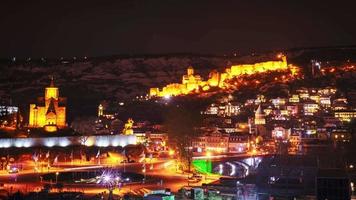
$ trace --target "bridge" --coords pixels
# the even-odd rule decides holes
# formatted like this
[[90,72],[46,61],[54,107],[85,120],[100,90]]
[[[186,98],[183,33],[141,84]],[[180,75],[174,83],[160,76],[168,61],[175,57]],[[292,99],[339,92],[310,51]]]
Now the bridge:
[[211,173],[218,174],[226,176],[239,177],[245,177],[254,172],[257,168],[259,164],[266,155],[258,155],[238,154],[240,155],[228,156],[227,155],[209,156],[193,157],[193,164],[196,170],[202,173]]

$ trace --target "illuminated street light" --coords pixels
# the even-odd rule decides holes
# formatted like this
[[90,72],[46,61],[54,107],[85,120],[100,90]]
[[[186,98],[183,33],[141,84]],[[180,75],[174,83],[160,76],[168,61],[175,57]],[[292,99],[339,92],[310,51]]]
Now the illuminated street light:
[[169,151],[169,155],[172,156],[175,154],[175,151],[171,149]]
[[111,177],[109,175],[105,175],[103,178],[104,182],[108,183],[109,181],[110,183]]
[[59,172],[58,171],[55,173],[56,177],[56,185],[58,182],[58,178]]

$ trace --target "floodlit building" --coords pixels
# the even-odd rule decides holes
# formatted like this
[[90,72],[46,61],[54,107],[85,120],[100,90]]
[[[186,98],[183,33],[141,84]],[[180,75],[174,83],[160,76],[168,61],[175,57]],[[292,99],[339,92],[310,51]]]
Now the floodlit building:
[[319,89],[318,92],[319,94],[324,95],[334,95],[336,93],[337,89],[333,87],[327,87],[325,88]]
[[316,103],[309,101],[311,102],[308,102],[304,103],[303,107],[304,111],[304,115],[314,115],[314,113],[316,113],[319,109],[319,105]]
[[34,128],[44,128],[48,132],[55,132],[59,128],[63,128],[67,126],[66,121],[66,105],[65,107],[66,99],[59,96],[59,91],[58,87],[55,87],[53,77],[52,77],[51,81],[50,86],[46,87],[44,97],[39,97],[37,104],[30,104],[29,123],[29,127]]
[[134,122],[130,117],[127,121],[127,123],[125,123],[124,128],[122,132],[123,135],[132,135],[134,133],[133,128],[133,124]]
[[226,153],[228,151],[229,135],[230,134],[224,134],[217,130],[212,131],[214,132],[204,134],[203,136],[200,136],[193,139],[192,142],[193,151],[196,152],[200,153],[205,152]]
[[197,93],[201,91],[207,91],[214,87],[225,88],[229,87],[228,81],[242,75],[249,75],[257,73],[262,73],[270,71],[285,71],[289,69],[286,56],[280,54],[277,58],[278,60],[262,62],[258,63],[250,64],[234,65],[225,69],[225,72],[220,73],[215,70],[210,72],[208,80],[204,81],[200,75],[194,73],[193,67],[189,67],[187,70],[187,74],[183,75],[181,83],[172,83],[165,86],[161,89],[157,88],[150,88],[150,97],[166,97],[182,95],[193,93]]
[[329,97],[320,97],[320,105],[323,107],[327,108],[331,107],[331,98]]
[[4,116],[17,113],[19,110],[20,109],[16,106],[0,105],[0,116]]
[[304,88],[301,88],[296,91],[299,95],[299,98],[304,100],[309,99],[309,93],[308,89]]
[[115,113],[113,111],[109,111],[108,107],[109,107],[108,103],[105,101],[103,101],[103,102],[99,104],[98,108],[97,112],[98,110],[98,118],[104,118],[114,120],[115,118]]
[[350,122],[351,120],[356,118],[356,110],[343,110],[339,111],[335,111],[334,116],[335,114],[335,118],[339,119],[341,121],[346,122]]
[[283,98],[277,98],[275,99],[271,99],[272,104],[277,108],[280,108],[280,106],[284,106],[286,102],[287,101]]
[[228,116],[235,116],[239,114],[240,110],[240,106],[238,105],[233,104],[229,102],[230,103],[220,104],[221,105],[212,104],[208,107],[207,107],[206,111],[203,112],[204,114],[209,115]]
[[289,102],[292,103],[299,103],[300,99],[299,100],[299,95],[293,94],[295,95],[293,95],[289,98]]
[[187,70],[187,74],[182,77],[182,84],[186,86],[187,91],[191,91],[199,89],[199,86],[202,80],[200,75],[196,75],[195,76],[193,67],[189,66]]
[[275,127],[272,131],[272,138],[278,139],[282,139],[284,140],[289,139],[289,138],[291,134],[291,129],[287,129],[283,127],[277,126],[279,127]]
[[247,152],[249,149],[249,135],[247,134],[230,134],[229,139],[228,148],[228,152],[231,153],[240,153]]
[[265,115],[262,110],[261,106],[260,104],[255,112],[255,117],[254,121],[255,125],[262,125],[266,124]]
[[350,132],[344,129],[335,129],[337,130],[333,130],[330,136],[331,136],[332,141],[337,142],[349,142],[351,140],[351,136],[352,137]]
[[348,102],[346,98],[337,98],[339,99],[335,99],[332,104],[332,109],[336,111],[339,110],[346,110],[348,107]]
[[286,56],[282,55],[278,55],[279,61],[270,61],[252,64],[236,65],[235,65],[230,68],[231,70],[230,74],[233,76],[237,76],[245,74],[252,74],[258,72],[263,72],[271,70],[279,70],[286,69],[288,68]]
[[99,104],[98,109],[98,117],[104,116],[103,115],[103,110],[104,108],[102,104]]

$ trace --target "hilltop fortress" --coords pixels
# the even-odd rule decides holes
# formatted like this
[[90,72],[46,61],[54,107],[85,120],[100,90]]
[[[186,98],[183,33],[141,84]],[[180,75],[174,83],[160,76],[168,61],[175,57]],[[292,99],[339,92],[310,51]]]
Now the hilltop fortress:
[[207,91],[212,88],[217,87],[225,90],[228,86],[228,81],[239,76],[244,75],[251,75],[257,73],[261,73],[271,71],[283,71],[288,69],[287,59],[285,55],[279,54],[276,61],[269,61],[252,64],[234,65],[225,69],[225,72],[221,73],[215,70],[210,72],[208,81],[203,81],[201,76],[194,74],[194,70],[192,66],[188,67],[186,75],[183,75],[181,83],[172,83],[167,85],[161,89],[157,88],[150,88],[149,93],[150,97],[166,97],[184,95],[192,93],[198,93],[202,91]]

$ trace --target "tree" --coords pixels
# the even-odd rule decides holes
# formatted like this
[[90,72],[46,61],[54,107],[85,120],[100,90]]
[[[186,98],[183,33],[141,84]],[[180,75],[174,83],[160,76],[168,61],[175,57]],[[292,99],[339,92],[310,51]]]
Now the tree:
[[192,157],[192,153],[190,148],[191,146],[191,142],[195,134],[195,127],[199,126],[202,122],[202,118],[199,112],[195,112],[191,109],[179,107],[174,107],[170,109],[165,117],[164,125],[167,130],[170,139],[176,141],[177,147],[179,151],[179,155],[182,162],[187,168],[189,171],[191,165]]

